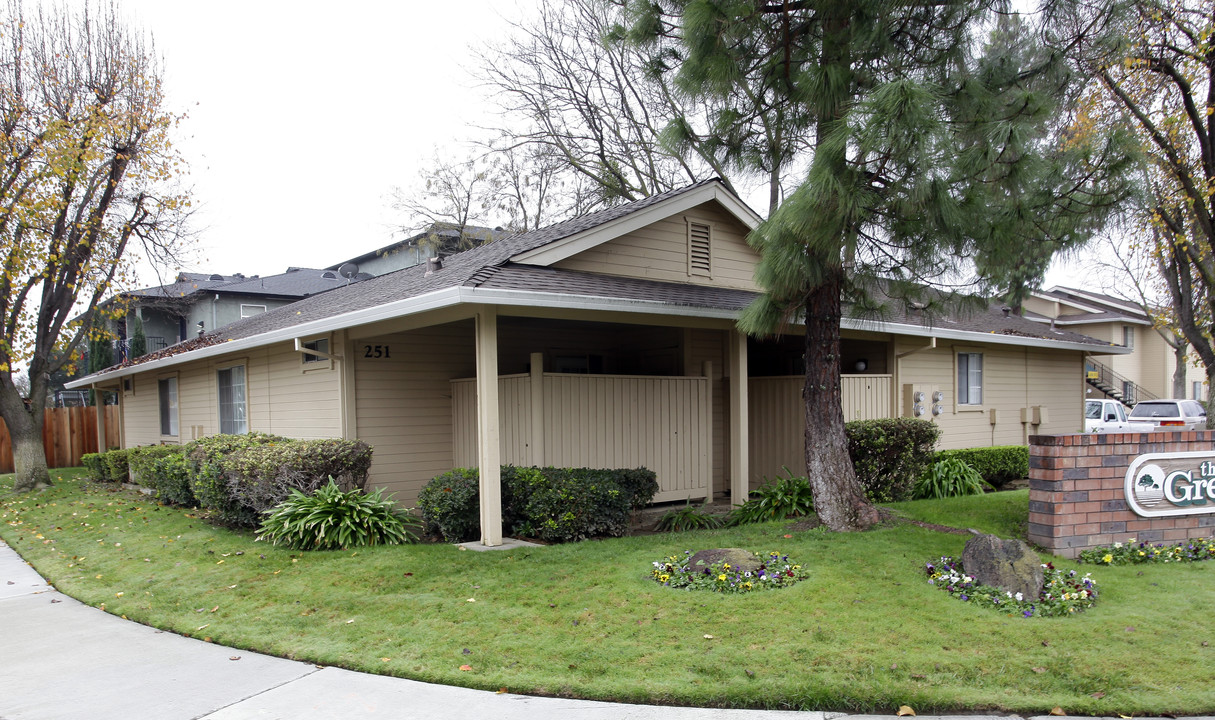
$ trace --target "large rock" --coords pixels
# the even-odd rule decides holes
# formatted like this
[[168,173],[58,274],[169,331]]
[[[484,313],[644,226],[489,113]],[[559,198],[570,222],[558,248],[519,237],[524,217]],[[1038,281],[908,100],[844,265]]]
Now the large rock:
[[966,574],[974,577],[977,583],[1000,588],[1014,594],[1020,592],[1025,600],[1037,600],[1043,588],[1044,577],[1040,559],[1025,542],[1013,539],[1005,540],[992,535],[979,534],[967,541],[962,557],[962,565]]
[[738,548],[719,548],[702,550],[695,553],[688,560],[688,570],[695,572],[704,572],[712,565],[723,563],[729,563],[732,569],[736,569],[741,572],[755,572],[762,565],[762,560],[752,552]]

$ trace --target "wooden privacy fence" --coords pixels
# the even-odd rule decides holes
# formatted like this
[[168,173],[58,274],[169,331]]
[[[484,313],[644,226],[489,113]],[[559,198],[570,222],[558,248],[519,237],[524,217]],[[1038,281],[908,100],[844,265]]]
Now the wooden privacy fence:
[[[44,415],[43,441],[48,467],[55,468],[80,466],[82,454],[98,452],[97,413],[95,407],[46,408]],[[14,471],[12,439],[4,422],[0,419],[0,473],[9,473]],[[118,430],[118,406],[108,404],[104,409],[104,419],[107,448],[119,445]]]
[[[761,484],[765,478],[772,479],[783,474],[783,467],[787,466],[794,475],[805,474],[805,408],[802,396],[804,377],[751,377],[748,385],[750,482],[753,488]],[[875,419],[891,417],[891,390],[892,376],[888,374],[846,375],[841,377],[841,401],[846,421]]]
[[[654,501],[678,500],[708,496],[711,476],[711,398],[708,378],[558,374],[544,373],[540,379],[526,374],[499,377],[500,444],[503,464],[569,467],[622,468],[646,467],[656,472],[660,487]],[[459,466],[477,465],[476,385],[473,379],[452,380],[454,462]]]

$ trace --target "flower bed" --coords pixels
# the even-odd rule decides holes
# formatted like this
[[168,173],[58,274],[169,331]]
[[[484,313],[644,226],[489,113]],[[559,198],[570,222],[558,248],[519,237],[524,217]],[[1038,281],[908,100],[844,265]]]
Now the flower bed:
[[1210,538],[1186,541],[1170,546],[1159,544],[1153,545],[1143,542],[1138,542],[1133,538],[1126,543],[1116,542],[1112,546],[1093,548],[1081,551],[1077,559],[1083,563],[1110,565],[1181,562],[1194,562],[1215,559],[1215,538]]
[[763,562],[755,571],[741,571],[727,563],[714,564],[702,569],[689,569],[689,562],[693,552],[689,550],[682,556],[674,555],[653,563],[652,578],[664,586],[692,590],[707,590],[726,593],[741,593],[786,587],[807,578],[809,573],[799,564],[792,563],[786,555],[773,551],[761,556]]
[[1049,617],[1069,615],[1092,607],[1097,599],[1096,582],[1087,574],[1080,576],[1073,570],[1065,573],[1057,569],[1050,563],[1043,564],[1044,584],[1041,595],[1037,598],[1024,598],[1021,593],[1014,594],[998,588],[976,584],[974,577],[964,574],[961,561],[944,555],[938,563],[926,563],[926,569],[929,583],[948,592],[960,600],[973,603],[1013,615],[1019,615],[1026,618],[1038,616]]

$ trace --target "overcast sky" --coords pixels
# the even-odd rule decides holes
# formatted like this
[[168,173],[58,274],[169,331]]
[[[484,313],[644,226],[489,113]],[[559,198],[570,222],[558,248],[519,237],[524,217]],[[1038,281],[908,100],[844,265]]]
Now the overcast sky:
[[408,185],[435,150],[467,137],[467,121],[492,122],[492,112],[468,71],[472,64],[470,49],[491,41],[531,0],[462,0],[457,3],[348,0],[336,3],[213,0],[202,4],[168,0],[119,0],[123,14],[152,34],[165,64],[170,105],[189,114],[179,133],[178,147],[189,163],[197,210],[193,223],[198,233],[201,258],[188,269],[223,273],[280,274],[287,266],[324,267],[390,243],[394,218],[389,199],[393,186]]
[[[470,126],[494,123],[493,102],[472,76],[475,50],[499,38],[539,0],[464,0],[454,3],[348,0],[338,3],[213,0],[204,4],[161,0],[117,0],[132,24],[151,33],[164,60],[170,106],[188,114],[178,136],[178,147],[192,168],[186,182],[193,187],[197,208],[193,223],[199,242],[198,257],[184,270],[267,275],[284,272],[287,266],[324,267],[391,243],[398,214],[391,210],[392,187],[409,185],[436,150],[458,151],[457,143],[473,135]],[[1077,284],[1075,269],[1051,274],[1051,282]],[[85,0],[66,0],[76,8]]]

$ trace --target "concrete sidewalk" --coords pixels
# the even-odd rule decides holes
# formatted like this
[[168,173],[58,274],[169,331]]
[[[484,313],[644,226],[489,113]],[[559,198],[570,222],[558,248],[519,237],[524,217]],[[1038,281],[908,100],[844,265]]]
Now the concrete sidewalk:
[[[317,666],[206,643],[127,621],[83,604],[54,590],[5,543],[0,542],[0,720],[103,720],[142,717],[158,720],[238,720],[247,718],[297,720],[344,718],[425,718],[429,720],[484,718],[495,720],[607,720],[690,719],[759,720],[796,717],[807,720],[830,720],[844,716],[839,713],[730,710],[631,705],[504,694],[438,685]],[[982,716],[963,716],[965,720],[977,720]],[[859,719],[886,716],[850,716]]]

